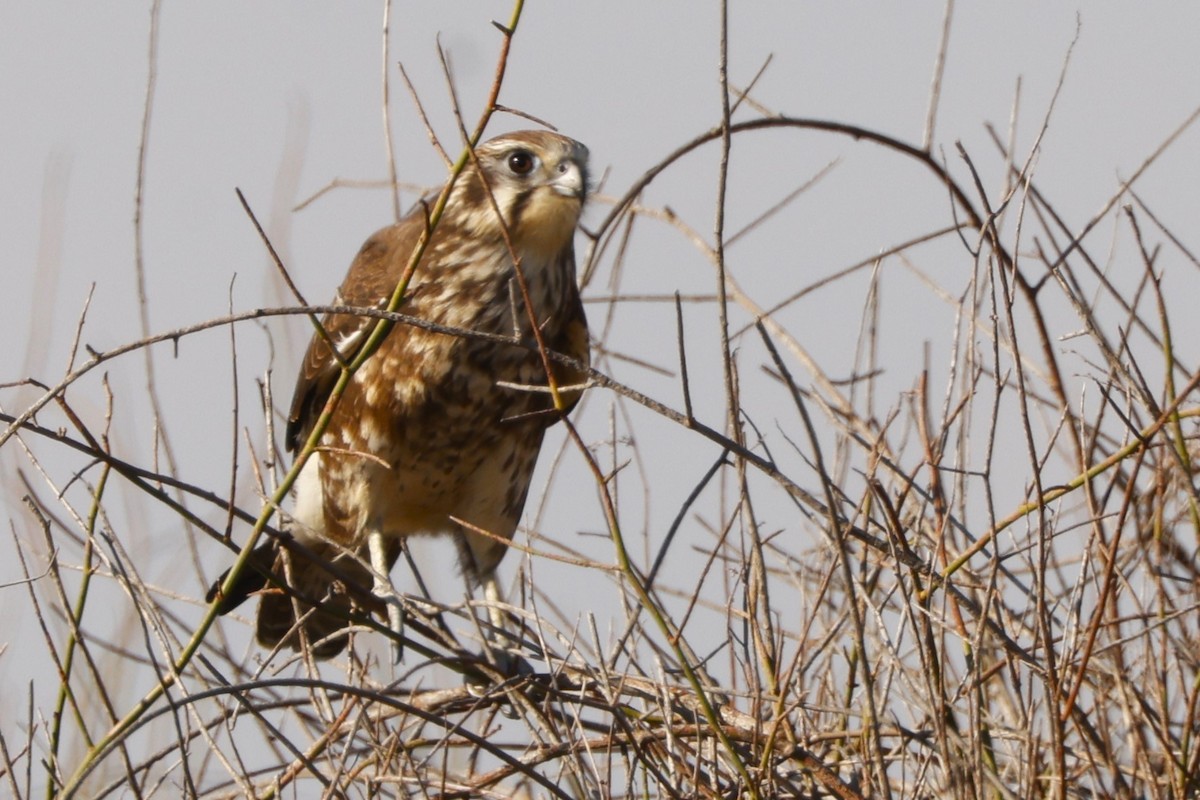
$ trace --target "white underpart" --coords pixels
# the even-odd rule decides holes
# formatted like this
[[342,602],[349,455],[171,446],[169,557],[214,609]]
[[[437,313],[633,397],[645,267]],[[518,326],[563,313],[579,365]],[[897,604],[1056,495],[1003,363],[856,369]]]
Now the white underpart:
[[295,538],[302,543],[310,543],[324,540],[324,522],[323,493],[321,482],[321,469],[319,456],[314,453],[306,462],[295,484],[296,500],[293,512],[293,518],[297,524],[292,533]]

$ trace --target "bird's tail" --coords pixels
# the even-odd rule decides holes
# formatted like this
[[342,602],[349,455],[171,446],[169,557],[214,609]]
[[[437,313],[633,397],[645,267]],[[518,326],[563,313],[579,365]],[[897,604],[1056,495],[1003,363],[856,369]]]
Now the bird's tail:
[[[256,547],[231,590],[222,596],[217,606],[218,613],[226,614],[239,606],[252,595],[258,594],[260,598],[255,638],[263,647],[274,648],[282,643],[296,651],[306,644],[317,659],[329,659],[339,654],[346,647],[351,613],[362,599],[370,597],[371,577],[365,566],[349,558],[334,561],[336,553],[314,552],[311,547],[303,548],[309,552],[287,552],[273,542]],[[220,588],[228,574],[227,570],[208,591],[205,599],[210,603],[220,595]],[[319,549],[333,549],[327,545]]]

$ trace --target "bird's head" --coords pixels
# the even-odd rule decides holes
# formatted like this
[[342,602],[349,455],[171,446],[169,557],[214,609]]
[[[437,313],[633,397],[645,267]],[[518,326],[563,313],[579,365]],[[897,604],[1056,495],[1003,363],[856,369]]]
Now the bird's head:
[[[460,179],[462,210],[466,212],[465,227],[481,233],[500,229],[496,208],[501,213],[510,238],[519,255],[548,260],[556,256],[571,243],[582,209],[587,189],[587,147],[570,138],[547,131],[518,131],[491,139],[475,149],[479,170],[471,166]],[[494,207],[487,195],[489,191],[496,202]]]

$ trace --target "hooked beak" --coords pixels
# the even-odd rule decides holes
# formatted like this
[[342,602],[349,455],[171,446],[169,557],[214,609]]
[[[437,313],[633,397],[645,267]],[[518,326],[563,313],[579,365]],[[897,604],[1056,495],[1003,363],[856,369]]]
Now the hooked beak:
[[583,201],[587,186],[585,168],[574,159],[566,158],[559,162],[555,168],[556,175],[549,184],[555,193]]

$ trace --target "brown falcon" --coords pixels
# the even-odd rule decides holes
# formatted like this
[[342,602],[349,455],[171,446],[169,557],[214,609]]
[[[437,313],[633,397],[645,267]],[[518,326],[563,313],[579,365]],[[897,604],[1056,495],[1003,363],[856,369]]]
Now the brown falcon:
[[[398,323],[356,372],[339,401],[317,451],[308,459],[297,482],[295,510],[287,529],[295,543],[287,570],[275,542],[260,546],[217,610],[224,614],[261,589],[256,635],[261,645],[300,647],[302,631],[317,657],[330,658],[345,648],[348,613],[372,592],[388,595],[386,579],[406,536],[447,533],[457,539],[463,571],[497,598],[493,574],[507,546],[477,531],[511,540],[523,509],[544,431],[578,400],[581,373],[552,363],[553,383],[566,389],[556,410],[552,393],[535,389],[551,384],[531,327],[536,323],[546,348],[588,363],[588,332],[576,281],[573,242],[587,187],[587,148],[570,138],[544,131],[523,131],[500,136],[481,145],[453,187],[443,215],[414,274],[399,311],[438,326],[520,339],[519,345]],[[377,320],[353,315],[328,315],[322,323],[329,337],[313,336],[296,385],[286,433],[287,448],[298,452],[304,445],[346,363],[366,340]],[[335,299],[335,305],[381,307],[387,304],[427,223],[426,205],[422,204],[398,223],[375,233],[360,249]],[[394,596],[388,614],[394,631],[401,625]],[[220,594],[221,579],[208,593],[210,602]]]

